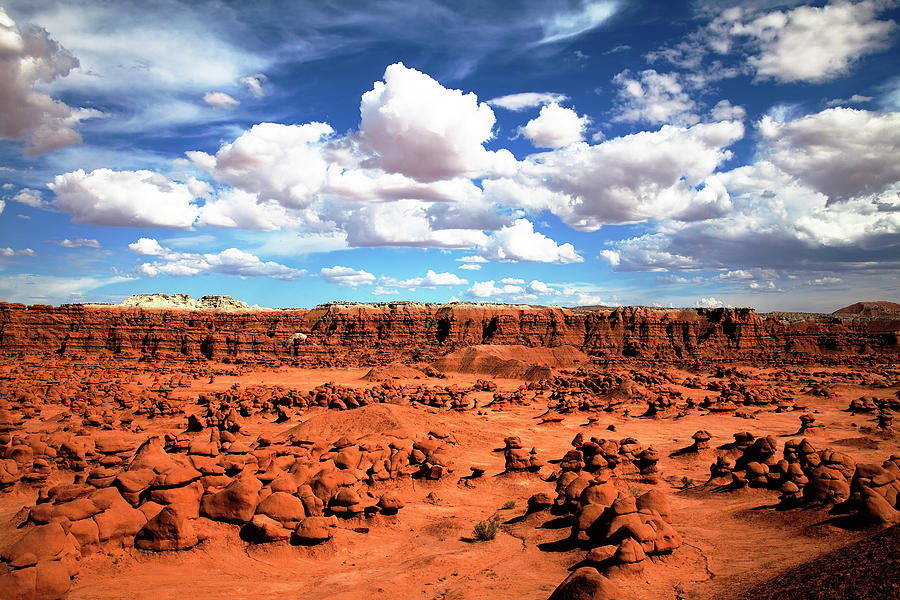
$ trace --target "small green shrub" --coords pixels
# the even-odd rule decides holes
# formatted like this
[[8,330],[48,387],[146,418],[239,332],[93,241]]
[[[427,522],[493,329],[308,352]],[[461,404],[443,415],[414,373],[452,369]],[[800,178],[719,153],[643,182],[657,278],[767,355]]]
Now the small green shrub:
[[494,518],[486,521],[480,521],[474,525],[475,538],[479,541],[487,541],[492,540],[495,538],[500,526],[500,522],[499,518],[495,517]]
[[643,491],[640,487],[636,486],[632,486],[630,487],[629,488],[629,492],[632,496],[636,498],[642,495]]
[[514,508],[516,505],[516,501],[514,500],[508,500],[502,505],[502,509],[507,510]]
[[684,488],[688,488],[693,486],[694,484],[694,479],[690,477],[686,476],[683,476],[681,480],[682,487]]

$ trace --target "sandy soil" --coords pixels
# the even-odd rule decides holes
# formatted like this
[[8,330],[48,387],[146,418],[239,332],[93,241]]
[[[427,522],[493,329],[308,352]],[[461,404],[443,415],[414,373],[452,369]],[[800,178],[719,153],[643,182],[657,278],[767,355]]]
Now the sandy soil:
[[[659,452],[660,483],[648,484],[627,476],[617,483],[622,489],[654,487],[668,493],[672,507],[672,526],[683,536],[683,545],[672,554],[652,558],[640,574],[611,573],[610,578],[629,598],[739,598],[747,589],[814,558],[872,535],[877,529],[850,526],[829,507],[778,508],[778,491],[759,489],[728,490],[705,484],[712,461],[737,430],[775,436],[780,446],[797,436],[800,415],[808,411],[824,427],[804,436],[818,449],[830,447],[850,455],[858,462],[879,462],[900,451],[900,441],[890,432],[874,435],[874,415],[847,413],[848,402],[861,396],[896,398],[898,373],[883,365],[872,371],[877,375],[888,373],[889,387],[872,387],[848,375],[853,368],[815,367],[763,368],[741,367],[739,380],[747,386],[777,388],[791,395],[800,409],[775,413],[774,406],[740,407],[745,416],[694,409],[679,417],[641,418],[646,400],[610,411],[561,413],[562,421],[541,423],[548,410],[546,393],[528,404],[455,411],[415,403],[379,404],[341,412],[319,406],[296,414],[291,420],[276,424],[269,413],[245,417],[241,431],[251,439],[282,434],[301,424],[332,439],[402,428],[419,432],[442,428],[452,433],[455,471],[437,481],[405,479],[377,484],[374,489],[399,489],[407,505],[396,515],[361,516],[341,523],[331,540],[311,548],[283,542],[252,544],[239,539],[239,526],[199,518],[195,527],[206,539],[192,549],[174,552],[143,552],[123,543],[96,546],[80,559],[68,599],[229,597],[233,598],[300,597],[309,599],[408,598],[449,599],[504,598],[545,599],[585,557],[585,549],[569,544],[570,520],[544,512],[526,514],[527,499],[540,491],[555,495],[554,482],[545,480],[560,467],[552,462],[536,473],[504,473],[503,438],[516,434],[545,461],[562,458],[579,432],[587,438],[634,438]],[[280,386],[304,392],[330,382],[357,390],[381,385],[363,378],[369,369],[279,369],[191,379],[168,394],[172,401],[184,405],[178,415],[134,419],[143,431],[127,434],[137,440],[155,433],[184,431],[187,414],[198,411],[197,396],[226,392],[234,386]],[[0,496],[0,547],[17,538],[16,515],[34,504],[38,487],[20,484]],[[392,380],[397,385],[472,387],[483,375],[474,373]],[[26,432],[53,431],[65,407],[48,405],[39,418],[28,419],[21,428]],[[473,539],[473,524],[496,515],[502,520],[497,538],[482,543]],[[691,435],[702,429],[712,434],[711,447],[697,455],[669,456],[692,443]],[[713,393],[668,382],[663,387],[699,401]],[[689,373],[672,367],[668,373],[675,382],[691,377],[712,381],[714,372]],[[521,380],[494,378],[499,392],[512,392],[522,384]],[[824,398],[804,392],[814,383],[824,384],[833,395]],[[59,469],[47,483],[72,482],[73,473]],[[136,390],[151,387],[150,374],[135,375]],[[485,391],[470,394],[483,407],[493,394]],[[467,479],[472,464],[485,468],[484,477]]]

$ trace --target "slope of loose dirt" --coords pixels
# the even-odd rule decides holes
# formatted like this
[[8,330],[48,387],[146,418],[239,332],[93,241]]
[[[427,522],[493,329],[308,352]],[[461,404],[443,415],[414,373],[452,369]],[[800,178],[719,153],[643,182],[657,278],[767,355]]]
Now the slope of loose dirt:
[[361,438],[367,435],[388,433],[399,430],[426,433],[429,423],[428,415],[423,415],[421,411],[411,407],[388,404],[373,404],[349,411],[336,411],[323,408],[311,409],[303,415],[304,422],[285,431],[280,437],[296,436],[305,439],[325,438],[332,441],[342,437]]
[[892,600],[900,598],[900,527],[894,526],[888,529],[807,562],[748,590],[747,595],[758,600],[841,600],[849,598],[864,598],[870,600]]
[[568,346],[546,348],[542,347],[527,347],[519,345],[500,346],[496,345],[473,345],[456,351],[441,358],[434,363],[436,368],[445,372],[470,373],[510,379],[522,379],[527,381],[548,377],[554,368],[570,368],[589,362],[589,357],[575,348]]
[[887,317],[900,315],[900,304],[886,301],[875,301],[871,302],[858,302],[846,307],[837,310],[832,314],[839,315],[853,315],[873,317]]
[[366,381],[370,381],[374,382],[378,381],[400,379],[408,379],[425,378],[426,376],[424,372],[418,369],[403,364],[395,363],[374,367],[365,374],[362,379]]

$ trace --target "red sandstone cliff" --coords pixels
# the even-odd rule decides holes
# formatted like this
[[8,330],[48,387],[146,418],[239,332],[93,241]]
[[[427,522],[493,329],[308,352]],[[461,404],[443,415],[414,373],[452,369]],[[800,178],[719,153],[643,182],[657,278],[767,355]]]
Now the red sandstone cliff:
[[519,344],[529,346],[573,346],[591,355],[659,358],[786,356],[794,354],[819,355],[898,354],[900,319],[812,317],[791,322],[761,316],[751,309],[658,309],[631,307],[591,311],[468,304],[440,305],[397,303],[375,305],[331,304],[308,310],[267,310],[236,312],[152,309],[71,305],[56,307],[0,303],[0,357],[54,353],[65,356],[106,356],[127,359],[247,360],[252,361],[296,360],[306,365],[372,365],[400,359],[427,360],[472,344]]

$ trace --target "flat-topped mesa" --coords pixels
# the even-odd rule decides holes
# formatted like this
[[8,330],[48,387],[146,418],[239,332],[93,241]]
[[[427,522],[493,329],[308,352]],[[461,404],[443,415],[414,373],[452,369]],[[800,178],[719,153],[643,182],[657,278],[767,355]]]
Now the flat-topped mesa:
[[250,306],[244,302],[236,300],[230,296],[220,295],[203,296],[199,299],[193,299],[189,295],[180,293],[171,295],[159,293],[151,294],[135,294],[121,302],[118,306],[123,307],[131,307],[165,309],[210,310],[251,310]]
[[900,318],[864,318],[817,315],[789,319],[760,315],[750,308],[670,309],[643,307],[598,307],[591,309],[472,303],[430,304],[399,302],[372,304],[330,303],[310,309],[282,310],[252,308],[221,296],[209,301],[199,300],[207,308],[194,310],[149,307],[139,302],[132,306],[64,305],[59,307],[0,303],[0,356],[111,356],[124,359],[187,360],[221,360],[255,362],[295,361],[304,366],[370,366],[402,360],[431,360],[472,345],[517,345],[529,347],[571,346],[592,356],[659,358],[761,358],[778,360],[796,355],[812,358],[865,355],[897,356]]

